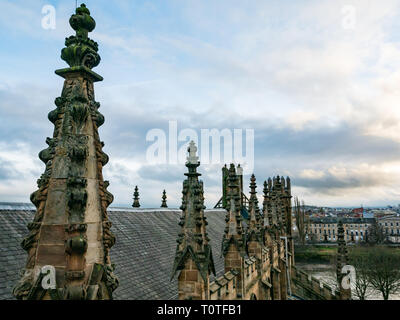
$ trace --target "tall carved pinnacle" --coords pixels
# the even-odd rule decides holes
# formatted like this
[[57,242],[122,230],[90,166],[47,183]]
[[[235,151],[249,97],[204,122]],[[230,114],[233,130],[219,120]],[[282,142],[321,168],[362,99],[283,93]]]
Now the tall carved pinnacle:
[[345,239],[344,232],[343,222],[339,219],[338,224],[337,243],[338,243],[337,264],[337,274],[338,280],[342,279],[343,275],[341,272],[343,266],[348,264],[348,253]]
[[273,180],[272,193],[271,191],[273,202],[273,215],[275,215],[275,218],[277,222],[277,225],[281,232],[283,231],[285,224],[285,214],[283,200],[283,191],[284,187],[283,187],[281,178],[278,174]]
[[[29,234],[22,242],[22,246],[28,253],[27,262],[21,279],[14,288],[13,293],[18,299],[76,299],[81,300],[112,299],[112,292],[118,287],[118,280],[113,273],[114,268],[111,263],[109,251],[116,241],[110,229],[111,225],[107,215],[107,208],[113,200],[112,194],[107,191],[108,181],[103,180],[102,167],[108,163],[108,157],[102,150],[104,143],[100,141],[98,129],[104,122],[104,117],[98,110],[101,104],[95,101],[94,90],[94,82],[101,81],[102,77],[90,70],[99,63],[100,58],[97,52],[97,44],[86,36],[94,29],[95,23],[86,7],[82,4],[70,18],[70,23],[77,35],[66,39],[66,47],[62,51],[62,57],[71,67],[55,71],[65,79],[61,96],[55,99],[56,109],[49,113],[48,118],[54,125],[53,137],[45,139],[49,147],[39,152],[39,157],[46,165],[45,171],[38,180],[38,190],[31,194],[31,201],[36,207],[35,217],[28,226]],[[56,288],[44,288],[41,284],[44,275],[41,268],[47,265],[54,267],[54,271],[49,274],[55,276]]]
[[337,280],[339,285],[340,293],[340,300],[346,300],[351,299],[351,292],[350,283],[347,283],[348,287],[349,288],[345,288],[342,283],[343,279],[346,274],[341,272],[343,267],[348,264],[348,255],[346,243],[344,236],[343,222],[340,219],[338,222],[337,244],[338,242],[337,265],[337,271],[336,269],[337,276]]
[[167,200],[166,192],[167,191],[163,190],[162,201],[161,206],[162,208],[166,208],[168,207],[167,205],[166,198]]
[[267,181],[264,181],[263,188],[263,210],[264,224],[264,228],[267,229],[273,225],[272,215],[272,211],[271,209],[269,192],[270,190]]
[[133,194],[134,198],[132,199],[134,200],[132,206],[132,207],[137,208],[141,207],[140,206],[139,199],[139,195],[138,186],[135,186],[135,190]]
[[195,268],[200,274],[203,280],[208,283],[209,275],[212,271],[215,275],[215,271],[211,248],[206,230],[207,221],[204,212],[204,199],[203,182],[197,178],[202,175],[197,172],[197,168],[200,164],[196,155],[197,148],[192,140],[189,145],[186,165],[188,172],[184,174],[187,178],[183,181],[182,200],[182,204],[180,208],[182,213],[179,224],[182,229],[178,236],[176,253],[172,273],[171,279],[180,271],[184,269],[189,258],[195,264]]
[[243,219],[240,211],[241,209],[240,200],[241,200],[240,177],[236,172],[234,164],[231,164],[229,169],[227,183],[227,208],[226,206],[227,214],[225,219],[226,223],[226,226],[223,238],[222,245],[222,251],[225,256],[228,250],[231,243],[232,243],[236,246],[237,250],[244,254],[245,250],[245,235],[243,231],[242,221]]
[[248,230],[249,236],[252,231],[256,232],[258,236],[260,236],[261,222],[261,217],[260,210],[258,205],[258,201],[256,187],[257,189],[256,183],[256,179],[254,174],[253,173],[251,177],[250,188],[249,211],[250,216],[249,217],[249,225]]
[[261,260],[261,254],[262,246],[264,242],[264,232],[262,231],[260,210],[258,206],[258,202],[256,188],[256,179],[253,173],[251,177],[250,188],[249,211],[249,218],[248,227],[246,235],[246,248],[249,255],[257,258],[255,259]]

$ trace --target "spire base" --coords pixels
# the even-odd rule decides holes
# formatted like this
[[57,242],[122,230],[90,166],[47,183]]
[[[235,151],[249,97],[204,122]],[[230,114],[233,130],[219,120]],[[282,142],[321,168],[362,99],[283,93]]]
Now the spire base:
[[65,79],[70,78],[70,76],[69,75],[77,73],[81,74],[85,74],[88,75],[93,82],[98,82],[103,80],[103,77],[88,68],[89,67],[83,66],[73,66],[75,67],[66,68],[55,70],[55,73]]

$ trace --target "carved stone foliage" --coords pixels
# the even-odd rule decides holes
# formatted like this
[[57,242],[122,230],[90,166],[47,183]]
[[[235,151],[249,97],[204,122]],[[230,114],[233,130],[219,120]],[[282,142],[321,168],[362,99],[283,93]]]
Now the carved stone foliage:
[[88,38],[88,32],[90,32],[94,29],[96,24],[94,19],[90,16],[90,12],[83,3],[76,11],[76,14],[72,15],[69,21],[72,28],[76,31],[76,35],[66,39],[65,43],[66,47],[62,51],[61,58],[68,63],[70,67],[83,66],[87,67],[90,69],[97,66],[100,62],[100,57],[97,52],[98,50],[98,44],[94,41]]

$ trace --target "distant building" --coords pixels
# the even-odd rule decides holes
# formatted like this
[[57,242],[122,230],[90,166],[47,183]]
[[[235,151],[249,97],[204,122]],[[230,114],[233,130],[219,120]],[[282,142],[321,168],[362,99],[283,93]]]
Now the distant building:
[[[310,218],[310,223],[307,227],[307,238],[309,241],[322,242],[337,242],[337,231],[338,218],[328,217],[330,218]],[[345,235],[345,240],[348,242],[359,242],[365,240],[367,230],[369,226],[373,223],[374,219],[372,218],[352,218],[354,217],[346,218],[348,217],[339,219],[343,222],[343,224]]]
[[[400,214],[383,215],[375,218],[373,212],[364,212],[362,217],[341,217],[340,220],[342,220],[345,232],[345,240],[348,242],[358,242],[365,241],[369,226],[377,219],[378,223],[382,226],[383,230],[386,235],[389,242],[396,243],[400,243]],[[323,242],[337,242],[337,226],[338,218],[332,217],[310,217],[310,223],[307,227],[306,234],[307,232],[306,238],[308,241]]]
[[387,238],[390,242],[396,243],[400,243],[400,215],[398,214],[388,216],[384,216],[378,219],[378,223],[382,226]]
[[364,211],[363,214],[363,218],[367,218],[369,219],[374,218],[374,213],[369,211]]
[[352,211],[353,214],[355,215],[359,215],[363,214],[364,210],[363,207],[359,207],[361,208],[354,208]]

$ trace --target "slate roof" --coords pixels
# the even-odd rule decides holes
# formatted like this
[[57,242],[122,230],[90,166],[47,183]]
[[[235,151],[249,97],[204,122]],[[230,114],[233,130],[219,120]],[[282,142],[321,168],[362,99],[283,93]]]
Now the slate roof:
[[[110,209],[108,213],[113,226],[112,230],[116,237],[117,241],[110,251],[112,263],[116,264],[115,274],[119,277],[120,285],[114,293],[114,299],[133,299],[137,300],[158,299],[177,299],[177,280],[170,281],[172,266],[175,255],[177,234],[181,230],[178,224],[181,211],[176,209]],[[27,253],[20,247],[20,242],[28,233],[26,225],[33,220],[34,210],[13,209],[12,203],[8,209],[0,209],[0,299],[14,299],[11,292],[13,287],[20,276],[19,273],[26,263]],[[224,263],[221,254],[221,245],[225,224],[225,210],[221,209],[205,210],[208,222],[207,231],[210,238],[217,277],[223,275]]]

